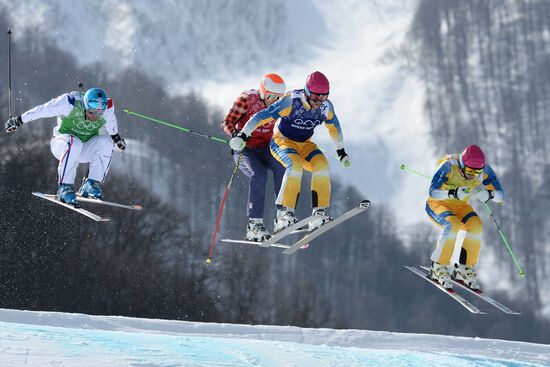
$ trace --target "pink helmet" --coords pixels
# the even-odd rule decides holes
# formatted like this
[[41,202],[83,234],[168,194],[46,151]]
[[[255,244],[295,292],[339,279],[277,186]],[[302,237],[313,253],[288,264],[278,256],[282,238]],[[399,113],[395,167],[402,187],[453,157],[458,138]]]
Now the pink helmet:
[[319,71],[315,71],[309,75],[306,79],[305,92],[308,96],[312,93],[324,95],[329,93],[330,87],[329,81],[325,75]]
[[464,149],[464,150],[460,155],[460,164],[462,169],[469,167],[475,169],[481,169],[485,167],[485,157],[484,153],[481,148],[476,145],[470,145]]

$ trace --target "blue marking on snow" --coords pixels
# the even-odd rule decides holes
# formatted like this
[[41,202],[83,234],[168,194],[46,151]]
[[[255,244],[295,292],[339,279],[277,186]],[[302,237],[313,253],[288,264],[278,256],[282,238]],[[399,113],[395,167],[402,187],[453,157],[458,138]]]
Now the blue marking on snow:
[[293,342],[246,339],[229,335],[222,337],[189,336],[136,332],[113,331],[20,324],[0,322],[0,350],[2,354],[0,366],[39,366],[50,365],[83,367],[87,365],[100,366],[161,367],[192,366],[264,366],[268,367],[289,366],[372,366],[413,367],[417,366],[466,367],[482,366],[487,367],[537,367],[543,365],[482,357],[455,355],[447,353],[422,352],[402,350],[390,350],[305,344]]

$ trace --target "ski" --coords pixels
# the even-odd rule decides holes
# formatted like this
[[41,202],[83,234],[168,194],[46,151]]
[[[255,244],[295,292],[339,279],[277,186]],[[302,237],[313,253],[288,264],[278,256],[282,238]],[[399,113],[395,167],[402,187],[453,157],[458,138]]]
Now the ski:
[[[485,301],[505,313],[515,315],[520,315],[520,312],[514,311],[490,297],[480,290],[474,290],[470,288],[465,284],[461,281],[457,280],[453,277],[451,277],[452,281],[456,284]],[[421,266],[422,269],[429,271],[429,268],[425,266]]]
[[486,312],[482,311],[461,296],[453,289],[446,289],[440,284],[436,281],[430,278],[429,273],[430,272],[426,272],[422,269],[416,267],[410,266],[404,266],[404,267],[427,281],[452,298],[472,313],[477,314],[486,314]]
[[[246,240],[245,240],[244,240],[222,239],[221,242],[230,243],[246,244],[250,244],[263,247],[261,242],[250,241]],[[282,248],[286,249],[290,247],[290,245],[283,244],[279,243],[275,243],[268,246],[271,247]],[[306,249],[309,245],[307,244],[302,247],[302,249]]]
[[309,222],[315,217],[312,215],[299,221],[287,227],[276,233],[269,239],[259,244],[259,246],[264,247],[270,247],[271,245],[276,243],[283,238],[288,235],[292,234],[294,231],[301,230],[301,228],[309,224]]
[[330,221],[325,223],[318,228],[308,233],[290,247],[283,251],[284,254],[292,254],[314,239],[320,236],[329,230],[369,208],[371,202],[367,200],[363,200],[356,208],[354,208]]
[[56,195],[40,193],[41,192],[32,192],[33,195],[50,201],[70,209],[79,213],[89,218],[99,222],[104,221],[109,221],[110,219],[102,217],[82,208],[76,208],[75,206],[62,202],[58,200]]
[[138,204],[130,205],[121,204],[113,202],[106,201],[101,199],[93,198],[86,198],[79,195],[77,195],[77,201],[80,202],[90,203],[121,208],[132,210],[142,210],[143,208],[142,206]]

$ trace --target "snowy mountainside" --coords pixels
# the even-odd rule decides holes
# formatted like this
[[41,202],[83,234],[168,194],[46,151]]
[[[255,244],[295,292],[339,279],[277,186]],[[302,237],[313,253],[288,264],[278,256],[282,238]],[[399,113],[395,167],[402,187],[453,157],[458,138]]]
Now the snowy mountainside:
[[169,89],[171,81],[187,84],[201,79],[214,79],[220,82],[229,81],[261,66],[274,67],[278,65],[277,55],[284,54],[288,60],[298,61],[297,51],[301,53],[311,48],[307,39],[292,36],[304,22],[317,23],[316,34],[322,34],[323,26],[318,13],[309,0],[296,4],[291,0],[259,1],[233,0],[229,2],[221,2],[213,0],[182,2],[165,1],[153,2],[148,1],[110,0],[99,2],[83,1],[68,3],[62,0],[27,0],[15,3],[5,0],[0,0],[0,5],[5,7],[13,24],[14,40],[33,30],[36,36],[54,42],[60,48],[71,53],[83,65],[98,62],[116,73],[128,67],[134,68],[163,79]]
[[[193,91],[207,100],[214,109],[227,110],[239,91],[257,86],[259,76],[268,71],[280,73],[285,79],[288,89],[302,88],[307,73],[319,69],[327,74],[331,82],[331,97],[342,125],[347,149],[356,165],[344,171],[331,158],[331,172],[359,188],[371,200],[400,206],[399,219],[407,224],[414,223],[425,198],[425,187],[417,179],[398,170],[400,163],[414,164],[417,169],[428,170],[434,161],[428,138],[429,127],[422,119],[422,94],[414,75],[386,61],[403,40],[417,1],[395,0],[389,2],[346,0],[338,3],[316,0],[280,0],[267,2],[235,0],[226,3],[214,1],[188,2],[105,1],[98,4],[90,1],[75,2],[69,6],[61,0],[27,0],[15,3],[1,0],[13,25],[15,42],[26,34],[55,43],[59,48],[70,53],[83,65],[99,63],[116,75],[127,67],[135,68],[159,79],[166,90],[175,95]],[[335,146],[321,127],[314,138],[333,155]]]

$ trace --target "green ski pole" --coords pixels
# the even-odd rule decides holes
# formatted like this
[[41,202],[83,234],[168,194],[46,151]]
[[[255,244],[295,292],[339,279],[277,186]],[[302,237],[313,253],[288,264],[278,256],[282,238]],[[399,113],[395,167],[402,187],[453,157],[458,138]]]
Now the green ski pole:
[[123,111],[130,115],[131,115],[163,125],[185,132],[215,141],[228,144],[228,140],[212,136],[199,132],[171,123],[142,114],[126,109]]

